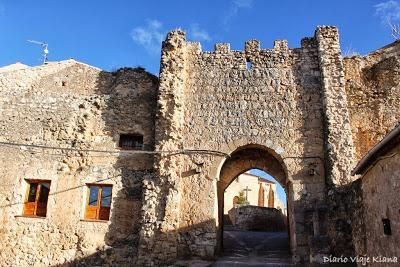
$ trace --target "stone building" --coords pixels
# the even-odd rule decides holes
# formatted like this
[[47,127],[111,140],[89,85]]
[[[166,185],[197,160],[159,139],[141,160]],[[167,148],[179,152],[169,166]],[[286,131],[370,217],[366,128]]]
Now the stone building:
[[[142,138],[141,142],[144,150],[154,150],[154,124],[158,87],[158,78],[140,69],[122,69],[113,73],[104,72],[96,68],[71,60],[67,60],[30,68],[26,67],[11,71],[16,68],[4,68],[0,73],[0,171],[1,175],[0,212],[0,266],[41,266],[56,265],[81,259],[89,265],[108,263],[115,265],[135,265],[140,227],[140,213],[142,206],[142,182],[145,176],[151,174],[153,167],[152,154],[133,154],[134,150],[125,150],[124,146],[130,146],[120,142],[123,136],[135,135]],[[101,197],[99,188],[93,185],[103,185]],[[99,253],[108,257],[104,260],[100,258]],[[21,145],[9,145],[16,142]],[[96,199],[101,198],[101,204]]]
[[284,213],[285,211],[285,206],[283,202],[279,197],[277,193],[276,187],[276,183],[267,179],[263,177],[260,177],[249,172],[246,172],[236,177],[224,192],[224,214],[226,215],[230,209],[232,209],[237,202],[241,194],[246,199],[248,205],[264,207],[276,208],[280,210]]
[[75,264],[125,266],[161,266],[173,263],[176,259],[189,257],[214,258],[221,249],[221,225],[223,214],[224,191],[235,177],[255,167],[272,175],[286,190],[291,254],[295,262],[321,262],[324,255],[353,256],[362,242],[363,204],[369,200],[362,197],[357,176],[350,175],[354,164],[400,121],[400,43],[396,42],[362,57],[343,58],[340,51],[338,31],[334,26],[317,27],[314,37],[304,38],[299,48],[289,48],[287,41],[276,41],[272,49],[261,49],[258,40],[247,41],[243,51],[231,50],[229,44],[217,44],[212,52],[202,51],[199,43],[186,41],[184,32],[178,30],[170,32],[163,43],[160,74],[158,78],[139,68],[108,72],[71,60],[50,63],[37,67],[14,66],[0,71],[0,241],[0,266],[31,266]]
[[[361,182],[363,204],[362,209],[364,219],[361,224],[363,230],[360,236],[362,242],[358,242],[356,248],[357,254],[370,256],[370,266],[390,266],[397,262],[393,257],[399,257],[400,253],[400,234],[398,230],[400,225],[400,204],[399,200],[400,182],[400,124],[376,145],[369,152],[358,164],[352,173],[362,175]],[[372,257],[375,257],[375,263]]]

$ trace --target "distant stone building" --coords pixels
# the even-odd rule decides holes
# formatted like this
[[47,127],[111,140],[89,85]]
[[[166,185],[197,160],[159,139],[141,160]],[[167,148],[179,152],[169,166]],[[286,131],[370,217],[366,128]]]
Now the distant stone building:
[[[231,50],[229,44],[215,44],[215,51],[202,51],[200,43],[186,41],[185,33],[179,30],[168,33],[162,47],[160,76],[156,77],[140,68],[124,68],[111,73],[73,60],[53,62],[37,67],[29,67],[19,64],[0,69],[0,266],[102,266],[169,266],[179,258],[198,257],[212,260],[222,249],[222,227],[224,191],[239,174],[253,168],[270,173],[286,191],[290,248],[294,262],[321,262],[326,255],[355,256],[363,239],[362,227],[373,213],[395,222],[392,208],[399,195],[389,190],[390,178],[376,183],[378,189],[388,193],[379,195],[389,208],[388,213],[382,214],[373,194],[374,177],[381,164],[364,174],[365,194],[361,194],[358,177],[350,174],[354,164],[400,121],[400,45],[398,41],[364,56],[343,58],[340,51],[338,29],[329,25],[316,28],[314,36],[302,39],[300,47],[289,48],[287,41],[275,41],[273,48],[263,49],[258,40],[248,40],[241,51]],[[396,156],[379,161],[390,163],[395,174]],[[376,246],[368,246],[368,253],[380,253]],[[363,212],[364,205],[370,209],[368,214]],[[390,245],[392,237],[384,236]],[[368,240],[376,240],[373,232]]]
[[286,210],[285,206],[283,202],[279,197],[277,193],[276,187],[276,183],[265,178],[247,172],[242,174],[241,174],[235,179],[232,182],[229,186],[225,191],[224,196],[224,214],[228,214],[228,211],[234,207],[242,193],[245,199],[247,195],[247,205],[275,208],[282,211],[285,215]]

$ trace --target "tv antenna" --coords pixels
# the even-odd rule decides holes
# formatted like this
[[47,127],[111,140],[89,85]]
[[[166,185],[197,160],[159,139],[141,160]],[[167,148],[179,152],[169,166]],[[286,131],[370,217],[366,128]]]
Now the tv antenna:
[[49,52],[48,47],[48,43],[44,42],[37,41],[33,40],[27,40],[28,42],[36,44],[41,45],[41,46],[43,50],[43,64],[46,64],[48,60],[48,56]]

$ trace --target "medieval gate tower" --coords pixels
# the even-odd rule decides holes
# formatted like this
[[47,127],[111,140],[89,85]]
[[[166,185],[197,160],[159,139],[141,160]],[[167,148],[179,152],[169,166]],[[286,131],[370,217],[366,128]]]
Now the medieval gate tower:
[[[342,256],[366,255],[368,251],[394,251],[398,231],[389,237],[382,232],[382,218],[395,220],[398,216],[398,203],[384,205],[375,200],[381,195],[385,201],[385,192],[368,199],[362,191],[360,179],[350,174],[356,162],[387,134],[400,120],[400,42],[395,42],[364,56],[341,57],[338,29],[331,26],[318,26],[313,37],[302,39],[300,48],[289,48],[287,41],[275,41],[272,49],[262,49],[258,40],[246,41],[244,51],[231,50],[229,44],[216,44],[213,52],[203,52],[199,43],[186,41],[185,32],[178,30],[170,32],[163,43],[159,78],[141,68],[122,68],[114,72],[107,72],[74,60],[68,60],[31,67],[18,63],[0,69],[0,252],[0,266],[64,265],[163,266],[172,264],[178,259],[195,257],[205,259],[215,258],[223,247],[223,192],[236,176],[255,167],[272,175],[286,191],[290,249],[294,262],[321,262],[325,255]],[[393,176],[381,182],[389,196],[397,193]],[[378,202],[373,213],[367,214],[367,203]],[[367,219],[374,224],[373,239],[366,226]],[[47,187],[41,203],[36,188]],[[375,190],[375,179],[370,179],[366,186]],[[108,193],[103,206],[103,190]]]
[[[337,29],[323,26],[317,28],[314,38],[303,38],[300,48],[289,49],[286,41],[275,41],[273,49],[260,49],[260,41],[252,40],[246,42],[244,51],[231,51],[229,44],[216,44],[214,52],[203,52],[199,43],[185,41],[185,33],[178,30],[169,33],[163,45],[162,52],[158,106],[159,110],[156,122],[156,150],[200,150],[208,153],[191,153],[158,157],[156,161],[157,179],[146,181],[144,197],[155,201],[144,204],[144,222],[142,232],[140,260],[153,261],[148,255],[152,254],[157,262],[174,258],[183,251],[192,255],[212,257],[221,245],[222,193],[236,176],[252,168],[264,170],[274,176],[285,189],[288,199],[288,212],[291,250],[295,259],[301,260],[316,257],[329,245],[330,226],[326,211],[326,196],[330,189],[344,185],[351,181],[350,173],[353,161],[353,145],[345,90],[344,74]],[[325,245],[316,248],[314,244],[321,244],[324,239]]]

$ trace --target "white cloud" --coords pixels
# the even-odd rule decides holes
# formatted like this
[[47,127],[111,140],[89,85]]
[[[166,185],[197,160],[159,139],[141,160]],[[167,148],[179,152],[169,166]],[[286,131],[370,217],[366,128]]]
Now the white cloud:
[[211,38],[208,32],[203,29],[200,28],[199,24],[195,23],[196,24],[192,24],[188,32],[189,37],[197,41],[211,41]]
[[399,23],[400,21],[400,3],[396,1],[390,0],[389,1],[383,2],[380,3],[374,6],[375,7],[376,13],[381,19],[382,23],[386,24],[389,23]]
[[253,3],[254,0],[233,0],[233,4],[239,8],[243,8],[243,7],[247,8],[252,7]]
[[227,30],[229,29],[229,26],[233,18],[237,15],[240,10],[240,9],[247,8],[252,8],[253,4],[254,4],[254,0],[232,0],[228,9],[227,12],[223,18],[223,25],[226,31]]
[[145,26],[136,27],[132,30],[130,34],[133,41],[139,45],[143,46],[150,54],[158,54],[161,50],[161,44],[165,36],[165,32],[162,28],[162,23],[157,20],[148,20]]
[[[141,46],[149,53],[153,55],[158,55],[161,50],[161,45],[168,31],[164,29],[161,21],[155,20],[147,20],[145,26],[140,26],[136,27],[131,31],[130,35],[133,41],[137,44]],[[202,29],[198,23],[193,23],[187,32],[187,36],[191,39],[197,41],[211,41],[211,36],[206,30]]]

